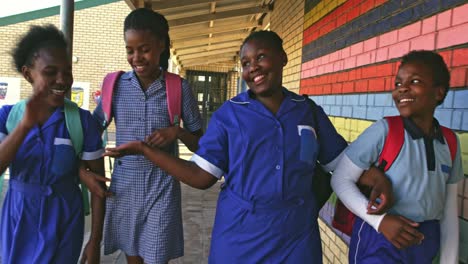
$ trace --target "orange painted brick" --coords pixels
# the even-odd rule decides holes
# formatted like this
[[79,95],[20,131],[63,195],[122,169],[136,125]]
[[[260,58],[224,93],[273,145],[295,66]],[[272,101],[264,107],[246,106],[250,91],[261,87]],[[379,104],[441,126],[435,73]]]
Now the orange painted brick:
[[459,68],[455,68],[451,70],[450,75],[450,87],[464,87],[466,83],[467,68],[463,67]]
[[439,56],[440,54],[443,58],[447,66],[450,67],[452,66],[452,57],[453,51],[451,50],[447,50],[449,51],[445,51],[439,52]]
[[376,76],[377,74],[377,68],[374,66],[369,66],[371,67],[366,67],[362,68],[362,74],[361,78],[363,79],[372,78]]
[[384,78],[385,83],[384,86],[384,90],[386,91],[390,91],[394,89],[394,77],[387,77],[389,78]]
[[343,83],[342,90],[343,93],[354,93],[354,84],[356,83],[352,82],[345,82],[347,83]]
[[385,86],[385,82],[384,78],[378,77],[369,80],[369,86],[368,91],[371,92],[376,92],[384,90]]
[[332,86],[332,93],[335,94],[341,94],[342,92],[343,84],[341,83],[333,83]]
[[331,94],[332,92],[332,88],[331,84],[325,84],[327,85],[323,85],[322,88],[323,94]]
[[355,92],[367,92],[368,90],[368,81],[366,80],[360,80],[355,82]]
[[452,67],[464,66],[468,65],[468,48],[465,48],[461,49],[453,50]]

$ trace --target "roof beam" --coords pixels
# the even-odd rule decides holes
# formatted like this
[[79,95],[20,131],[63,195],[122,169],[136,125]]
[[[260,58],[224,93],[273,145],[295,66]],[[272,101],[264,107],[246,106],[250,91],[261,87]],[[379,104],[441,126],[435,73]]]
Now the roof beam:
[[225,42],[230,41],[241,41],[250,33],[247,32],[243,33],[239,33],[220,36],[209,38],[208,39],[204,37],[202,38],[194,39],[180,40],[172,41],[172,46],[180,49],[197,46],[205,45],[208,43],[213,44]]
[[220,62],[232,62],[234,65],[236,62],[236,58],[234,54],[232,55],[223,56],[211,57],[203,57],[193,60],[183,61],[182,63],[183,67],[187,67],[199,65],[203,65]]
[[222,54],[231,52],[234,53],[238,52],[239,51],[239,47],[231,47],[233,48],[214,50],[210,51],[201,53],[191,54],[179,56],[176,57],[181,61],[188,60],[201,57],[202,56],[210,56]]
[[[207,28],[207,27],[198,30],[194,29],[186,30],[178,30],[170,31],[170,38],[175,41],[179,40],[188,39],[193,39],[194,37],[205,36],[213,35],[218,34],[243,30],[250,29],[258,26],[257,22],[248,22],[244,23],[231,24],[232,26],[225,25],[221,27],[222,26],[216,26],[212,28]],[[235,32],[238,33],[243,33],[241,32]]]
[[153,4],[154,10],[158,11],[166,9],[177,8],[178,8],[189,5],[193,5],[210,3],[215,2],[221,2],[224,0],[180,0],[160,1],[155,1],[153,0]]
[[210,14],[193,16],[191,17],[170,20],[169,23],[170,28],[185,25],[205,22],[209,22],[210,20],[214,20],[230,18],[235,17],[260,13],[266,13],[272,10],[271,4],[266,6],[259,6],[227,11]]
[[240,45],[242,44],[242,41],[233,41],[235,42],[230,42],[218,44],[201,46],[197,47],[182,49],[179,48],[175,49],[175,55],[180,56],[197,53],[204,52],[212,51],[222,49],[232,48],[237,47],[235,48],[240,49]]

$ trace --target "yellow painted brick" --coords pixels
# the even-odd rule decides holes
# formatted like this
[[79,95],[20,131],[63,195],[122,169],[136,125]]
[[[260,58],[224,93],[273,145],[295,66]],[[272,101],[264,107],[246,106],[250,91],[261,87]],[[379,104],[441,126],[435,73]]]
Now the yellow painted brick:
[[325,255],[326,257],[326,258],[332,262],[334,258],[334,256],[331,250],[329,249],[331,248],[326,247],[322,249],[324,257]]
[[346,252],[348,249],[348,245],[340,239],[336,239],[335,242],[338,247],[339,248],[341,252]]

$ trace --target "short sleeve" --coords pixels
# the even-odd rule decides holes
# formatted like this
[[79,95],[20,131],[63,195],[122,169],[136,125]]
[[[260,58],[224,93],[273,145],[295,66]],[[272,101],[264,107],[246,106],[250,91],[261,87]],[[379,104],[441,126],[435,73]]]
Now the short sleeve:
[[228,156],[228,137],[227,132],[218,117],[220,116],[221,108],[214,113],[211,119],[206,132],[199,141],[199,148],[194,155],[191,160],[204,170],[219,178],[225,174],[228,170],[229,159]]
[[182,118],[184,126],[186,129],[192,132],[202,129],[202,122],[196,99],[195,98],[192,90],[187,80],[182,79]]
[[362,133],[356,140],[352,142],[346,150],[346,154],[350,159],[353,163],[362,169],[368,169],[372,165],[378,163],[378,158],[383,147],[386,136],[388,132],[388,123],[383,119],[375,122]]
[[89,111],[83,110],[81,108],[80,113],[83,127],[84,139],[82,158],[82,160],[95,160],[101,158],[104,151],[101,135],[100,129],[98,121],[94,118]]
[[6,123],[10,110],[11,112],[12,105],[6,105],[0,108],[0,142],[2,142],[8,134],[8,132],[6,128]]

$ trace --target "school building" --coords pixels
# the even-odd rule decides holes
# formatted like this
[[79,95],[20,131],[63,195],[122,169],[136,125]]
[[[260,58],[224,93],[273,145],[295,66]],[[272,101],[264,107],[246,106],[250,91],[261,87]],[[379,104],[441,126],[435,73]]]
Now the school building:
[[[170,64],[171,71],[180,73],[189,80],[199,101],[200,109],[207,123],[213,111],[223,102],[246,88],[239,78],[238,51],[243,38],[252,30],[270,29],[282,36],[289,61],[285,68],[283,84],[287,88],[299,94],[307,94],[323,107],[339,132],[350,142],[372,123],[384,116],[397,114],[391,96],[399,58],[411,50],[435,50],[443,56],[451,72],[451,88],[445,101],[436,111],[436,117],[442,125],[452,128],[460,137],[464,171],[468,176],[468,1],[464,0],[222,0],[146,1],[138,0],[84,0],[75,2],[73,44],[73,69],[75,82],[72,97],[84,107],[91,110],[95,108],[94,96],[106,73],[117,70],[128,70],[123,38],[123,20],[133,8],[146,6],[164,14],[169,20],[173,54]],[[2,42],[0,49],[0,100],[12,102],[31,94],[30,85],[14,70],[9,52],[13,47],[16,36],[26,31],[30,24],[51,23],[60,26],[60,7],[54,7],[32,12],[0,18],[0,38]],[[320,226],[324,253],[324,263],[347,263],[349,237],[332,228],[330,222],[333,211],[333,200],[321,212]],[[468,263],[468,178],[458,188],[458,208],[461,230],[460,259],[461,263]],[[204,5],[208,11],[198,11]],[[209,39],[210,43],[200,42],[204,39]]]

